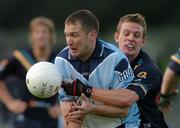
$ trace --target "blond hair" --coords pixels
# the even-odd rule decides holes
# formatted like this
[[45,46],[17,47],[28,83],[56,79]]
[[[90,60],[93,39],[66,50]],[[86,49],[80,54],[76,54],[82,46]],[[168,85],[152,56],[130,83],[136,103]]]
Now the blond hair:
[[119,22],[117,26],[117,32],[119,32],[122,24],[126,22],[131,22],[136,23],[142,26],[143,28],[143,38],[147,37],[146,36],[147,30],[147,26],[144,16],[138,13],[134,13],[136,14],[128,14],[120,18]]
[[55,26],[53,22],[53,21],[48,18],[44,17],[35,17],[37,18],[33,18],[30,23],[29,26],[29,34],[31,34],[33,30],[36,26],[42,25],[46,26],[49,30],[51,37],[50,41],[52,44],[53,45],[54,45],[56,41],[56,37]]

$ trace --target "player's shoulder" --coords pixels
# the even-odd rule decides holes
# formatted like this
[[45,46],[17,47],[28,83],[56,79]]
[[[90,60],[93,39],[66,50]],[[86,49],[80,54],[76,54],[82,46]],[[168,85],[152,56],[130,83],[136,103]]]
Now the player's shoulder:
[[58,53],[56,57],[61,57],[65,59],[68,59],[69,51],[68,45],[67,47],[66,47]]
[[33,54],[32,53],[32,49],[30,48],[23,48],[19,49],[15,49],[13,52],[18,52],[16,51],[23,53]]
[[180,47],[177,52],[176,50],[176,54],[175,52],[172,56],[176,57],[176,58],[180,59]]
[[137,64],[134,68],[134,70],[138,72],[139,74],[139,72],[143,72],[151,75],[152,76],[157,77],[155,76],[160,76],[162,75],[160,70],[158,66],[156,64],[146,52],[142,51],[141,50],[141,55]]
[[177,52],[175,54],[171,55],[171,60],[175,62],[180,65],[180,47]]
[[28,54],[30,52],[29,49],[16,49],[12,51],[11,54],[1,61],[0,60],[0,65],[8,65],[8,67],[14,68],[18,68],[16,67],[22,64],[19,63],[19,58],[23,58],[21,57],[24,56],[24,53],[27,52],[26,54]]
[[20,56],[23,56],[27,58],[28,56],[28,58],[33,56],[32,53],[32,49],[28,48],[24,48],[20,49],[16,49],[12,52],[12,56],[9,57],[15,59],[16,59]]
[[32,58],[33,56],[32,48],[23,48],[21,49],[16,49],[13,51],[13,55],[14,57],[19,56],[24,56],[26,58]]
[[98,38],[97,43],[100,43],[104,48],[104,52],[111,53],[118,52],[119,50],[113,43],[104,41],[104,40],[99,39]]
[[100,42],[103,47],[104,51],[103,49],[103,55],[106,56],[113,54],[113,55],[122,58],[120,57],[125,57],[125,56],[121,50],[112,43],[110,42],[106,42],[102,40],[99,39],[98,41]]

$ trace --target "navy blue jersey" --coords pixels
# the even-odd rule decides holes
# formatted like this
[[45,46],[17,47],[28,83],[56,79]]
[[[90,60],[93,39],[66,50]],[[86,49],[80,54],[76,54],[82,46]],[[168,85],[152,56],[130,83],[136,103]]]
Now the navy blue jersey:
[[179,49],[176,53],[171,56],[171,61],[168,66],[171,70],[173,70],[176,74],[180,75],[180,47]]
[[132,82],[132,84],[127,88],[134,91],[139,95],[140,99],[138,102],[139,109],[141,114],[141,127],[144,128],[167,128],[167,126],[164,120],[163,114],[159,111],[157,106],[155,102],[155,99],[158,94],[160,90],[162,79],[162,75],[159,69],[152,60],[145,52],[141,51],[137,57],[131,64],[132,67],[134,71],[135,77],[135,78]]
[[[32,52],[32,49],[20,49],[22,50],[17,50],[13,52],[13,55],[6,59],[1,62],[0,75],[0,80],[5,80],[9,77],[12,76],[16,76],[17,80],[17,82],[13,83],[13,85],[17,84],[16,87],[14,87],[17,91],[17,98],[18,98],[24,101],[28,104],[28,107],[27,110],[22,114],[26,117],[30,119],[42,121],[48,121],[52,120],[49,115],[47,109],[49,107],[56,103],[57,103],[57,95],[54,96],[50,98],[44,99],[38,98],[32,95],[27,88],[25,81],[26,74],[29,67],[37,62]],[[52,53],[48,61],[53,63],[56,55],[56,53]],[[26,59],[27,60],[24,60],[22,59]],[[22,60],[23,60],[23,62],[22,64]]]

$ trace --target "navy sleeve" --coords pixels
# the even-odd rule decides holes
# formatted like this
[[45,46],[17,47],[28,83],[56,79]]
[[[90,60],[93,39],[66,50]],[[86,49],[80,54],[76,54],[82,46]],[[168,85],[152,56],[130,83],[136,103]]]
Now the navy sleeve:
[[2,60],[0,64],[0,80],[4,80],[9,76],[16,72],[17,68],[17,63],[18,63],[17,59],[13,56],[12,56],[7,59]]
[[138,94],[141,99],[143,99],[143,98],[147,93],[147,92],[156,88],[159,88],[161,84],[162,79],[162,75],[160,71],[155,65],[151,64],[152,65],[148,64],[142,64],[144,65],[140,65],[135,69],[134,70],[135,77],[134,79],[131,83],[127,88],[134,91]]
[[173,70],[176,74],[180,75],[180,49],[178,52],[171,56],[171,61],[168,66],[171,70]]

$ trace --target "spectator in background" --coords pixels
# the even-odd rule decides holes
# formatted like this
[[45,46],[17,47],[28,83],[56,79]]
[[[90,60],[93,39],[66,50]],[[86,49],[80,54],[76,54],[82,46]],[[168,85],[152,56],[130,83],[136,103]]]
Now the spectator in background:
[[180,48],[175,54],[171,56],[171,61],[166,69],[164,74],[163,79],[161,90],[160,106],[162,110],[163,111],[165,112],[170,110],[171,109],[170,100],[173,95],[177,94],[178,91],[176,90],[176,86],[180,80]]
[[[5,64],[1,65],[0,76],[0,100],[4,103],[8,110],[17,115],[14,120],[13,124],[15,128],[57,128],[57,119],[60,114],[59,106],[57,102],[57,95],[50,98],[44,99],[37,98],[30,94],[25,83],[25,78],[27,70],[35,63],[41,61],[48,61],[53,63],[56,53],[51,50],[56,40],[54,23],[50,19],[43,17],[38,17],[33,19],[30,23],[29,28],[29,36],[32,47],[33,48],[27,49],[15,50],[11,56],[5,59]],[[21,79],[21,84],[17,84],[15,88],[18,90],[18,94],[17,98],[13,97],[9,91],[6,86],[5,80],[12,75],[15,75],[20,81]]]

